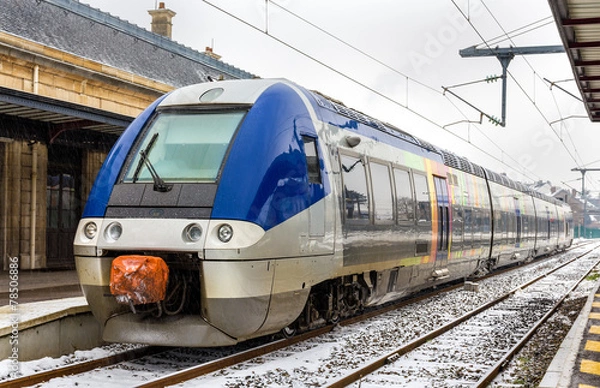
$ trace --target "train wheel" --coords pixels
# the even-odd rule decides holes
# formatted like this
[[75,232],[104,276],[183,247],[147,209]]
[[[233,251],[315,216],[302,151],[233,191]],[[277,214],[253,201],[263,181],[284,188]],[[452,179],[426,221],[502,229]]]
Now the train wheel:
[[335,311],[332,315],[329,321],[330,321],[330,323],[335,325],[336,324],[340,322],[340,316],[339,312]]
[[294,336],[295,335],[297,330],[294,323],[282,329],[281,330],[282,335],[286,338],[290,338]]

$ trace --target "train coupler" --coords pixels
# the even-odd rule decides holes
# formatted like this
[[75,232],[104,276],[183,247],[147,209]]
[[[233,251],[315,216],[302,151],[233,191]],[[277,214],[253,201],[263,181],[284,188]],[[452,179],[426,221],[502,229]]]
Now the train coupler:
[[111,266],[110,283],[110,293],[115,296],[117,303],[129,305],[135,313],[135,305],[139,305],[159,303],[165,299],[169,274],[169,270],[167,265],[163,259],[159,257],[139,255],[130,255],[128,256],[120,256],[114,259]]

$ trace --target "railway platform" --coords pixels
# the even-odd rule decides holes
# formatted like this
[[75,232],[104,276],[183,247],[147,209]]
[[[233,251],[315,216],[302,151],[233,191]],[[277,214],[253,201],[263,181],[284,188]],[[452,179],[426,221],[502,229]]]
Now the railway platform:
[[538,388],[600,388],[600,287],[597,287],[594,293],[590,295],[578,318],[574,323],[553,360]]
[[[15,300],[20,304],[54,299],[58,299],[83,296],[78,280],[77,273],[75,270],[40,270],[36,271],[18,271],[16,287],[18,291],[18,298]],[[11,278],[8,271],[0,271],[0,306],[5,306],[9,304],[9,288]]]
[[0,272],[0,327],[0,360],[18,356],[19,362],[46,357],[55,357],[81,349],[89,349],[101,344],[100,327],[93,317],[80,288],[76,272],[72,271],[21,271],[18,276],[17,292],[9,293],[10,278],[8,272]]

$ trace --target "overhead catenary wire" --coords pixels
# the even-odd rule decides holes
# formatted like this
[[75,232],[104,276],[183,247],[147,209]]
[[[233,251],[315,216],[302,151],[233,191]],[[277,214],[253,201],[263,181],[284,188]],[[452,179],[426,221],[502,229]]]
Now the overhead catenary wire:
[[[579,167],[583,162],[578,150],[569,132],[567,130],[566,132],[570,140],[575,155],[573,155],[565,143],[562,136],[559,135],[548,118],[544,114],[540,109],[538,104],[535,103],[535,98],[533,100],[509,70],[509,75],[518,86],[526,97],[527,97],[559,140],[563,147],[574,162]],[[508,34],[494,14],[487,5],[485,1],[481,0],[481,3],[496,23],[513,45],[517,46]],[[528,59],[524,57],[525,62],[537,77],[543,81],[550,82],[546,78],[542,78],[536,70],[533,67]],[[554,94],[551,89],[551,93],[558,113],[561,118],[561,128],[564,128],[562,120],[564,119],[559,106],[555,98]],[[559,86],[555,85],[565,92],[581,101],[581,99],[569,92]],[[484,40],[484,42],[490,49],[490,44]],[[475,29],[474,25],[470,23],[473,29]],[[593,182],[592,184],[596,189],[597,187]],[[579,163],[575,156],[579,157]],[[555,83],[550,83],[552,87]],[[456,5],[454,0],[451,1]],[[482,36],[476,31],[480,37]]]
[[[514,76],[511,72],[507,70],[508,75],[510,76],[522,92],[531,103],[545,121],[551,130],[559,140],[564,149],[577,166],[581,165],[577,160],[566,145],[561,137],[552,126],[548,119],[540,109],[539,107]],[[486,45],[489,50],[494,51],[494,49],[489,45],[484,37],[464,13],[460,7],[456,4],[455,0],[450,0],[461,14],[467,21],[471,27],[480,38],[482,42]],[[482,3],[496,22],[505,33],[505,31],[491,11],[489,9],[483,0]],[[527,59],[525,61],[535,74],[535,71]]]
[[[275,5],[280,9],[295,17],[328,36],[372,60],[395,73],[400,75],[413,82],[439,94],[441,93],[446,99],[465,119],[463,122],[472,123],[476,121],[469,120],[465,113],[449,98],[437,88],[432,87],[401,72],[353,45],[352,45],[304,18],[271,0],[271,3]],[[502,155],[509,156],[507,157],[518,165],[521,164],[509,154],[484,132],[479,127],[474,126],[482,135],[489,142],[500,151]],[[519,171],[508,165],[504,161],[496,159],[509,168],[530,179],[523,171]],[[488,82],[499,77],[491,77],[477,82]],[[496,121],[496,119],[482,112],[480,112],[487,117],[492,121]],[[460,139],[471,145],[470,139]],[[448,88],[460,86],[465,84],[449,86]],[[523,27],[527,27],[536,23],[535,22]],[[445,129],[449,125],[445,125],[441,128]],[[531,174],[535,175],[532,171],[526,170]],[[408,92],[407,94],[407,105],[408,107]],[[519,28],[514,31],[518,31],[523,28]],[[408,91],[408,81],[406,85]]]
[[[258,32],[267,36],[280,44],[309,59],[338,75],[352,82],[378,96],[394,104],[403,108],[418,117],[458,139],[466,143],[483,154],[529,180],[533,181],[541,179],[536,174],[526,169],[522,165],[499,146],[481,130],[475,126],[483,135],[490,142],[501,151],[502,155],[508,157],[519,166],[519,169],[508,164],[502,159],[490,154],[489,150],[484,149],[470,141],[449,130],[442,125],[432,120],[432,119],[402,103],[388,96],[368,85],[340,71],[285,41],[272,34],[272,31],[266,31],[250,23],[238,16],[207,0],[202,1],[208,5]],[[392,69],[396,73],[424,87],[442,95],[441,91],[406,75],[396,70]],[[466,115],[450,100],[446,98],[466,119]],[[384,63],[373,57],[378,63]],[[348,48],[354,46],[347,44]],[[336,40],[343,41],[336,37],[335,37]],[[387,64],[385,68],[391,68]],[[315,24],[309,22],[311,26]],[[327,34],[333,37],[329,32]],[[536,176],[534,178],[530,175]],[[279,4],[278,7],[282,8]],[[324,30],[319,27],[320,30]]]
[[[552,16],[548,16],[513,30],[504,33],[496,37],[487,40],[487,42],[490,46],[499,44],[507,40],[511,40],[512,38],[520,36],[531,32],[543,27],[553,24]],[[526,30],[524,29],[531,26],[536,26]],[[541,23],[546,20],[549,20],[543,23]]]
[[[300,20],[337,41],[365,56],[388,69],[404,77],[413,82],[437,93],[440,93],[439,89],[430,86],[403,73],[383,62],[373,56],[341,39],[313,23],[273,1],[270,2],[275,6]],[[514,163],[521,164],[511,156],[479,128],[475,126],[478,131],[505,156],[509,157]],[[463,84],[450,86],[445,88],[442,94],[446,97],[445,92],[452,87],[462,86],[473,83],[494,81],[500,77],[494,76],[485,79]],[[546,17],[522,27],[514,30],[516,32],[544,21],[552,17]],[[472,120],[468,120],[467,116],[463,113],[453,101],[447,98],[447,100],[466,118],[465,122],[474,123]],[[541,25],[522,32],[518,35],[531,31],[553,22],[550,21]],[[480,111],[482,115],[486,116],[491,121],[496,123],[496,119]],[[501,161],[502,164],[516,171],[512,166],[508,165],[503,161]],[[527,176],[521,171],[517,171],[520,175]],[[461,139],[472,145],[470,140]],[[443,128],[447,128],[446,124]],[[530,170],[529,173],[533,174]]]
[[[425,87],[437,93],[440,93],[439,89],[435,88],[408,76],[360,49],[350,44],[327,31],[275,2],[271,1],[271,3],[291,15],[306,23],[324,34],[362,54],[388,69],[412,81],[417,84]],[[475,127],[480,133],[504,155],[505,155],[514,162],[518,164],[520,163],[511,156],[494,141],[476,126]],[[496,161],[500,161],[501,163],[514,171],[516,171],[521,175],[528,177],[523,171],[519,171],[504,162],[503,160],[495,158]],[[447,100],[466,118],[465,122],[474,123],[474,121],[466,119],[467,117],[458,107],[453,101],[447,98]],[[485,79],[472,82],[473,83],[494,81],[500,77],[494,76]],[[483,116],[486,116],[491,122],[497,122],[497,119],[482,112],[478,109]],[[445,92],[452,87],[463,86],[467,84],[448,86],[442,94],[446,97]],[[532,25],[538,22],[535,22],[515,30],[515,32]],[[473,145],[469,139],[459,138],[471,145]],[[444,129],[448,126],[446,125],[442,127]],[[548,19],[548,17],[540,20]]]
[[[552,131],[556,136],[573,161],[579,166],[579,163],[575,157],[568,148],[561,137],[552,126],[549,119],[544,114],[534,100],[525,90],[513,74],[507,70],[508,73],[511,78],[516,83],[523,93],[546,122]],[[505,35],[509,36],[506,31],[493,13],[489,8],[484,0],[481,0],[481,3]],[[473,24],[469,21],[471,26],[486,45],[488,49],[493,50]],[[527,58],[523,59],[530,68],[539,78],[543,80],[535,70]],[[458,7],[455,0],[451,0],[454,5]],[[510,37],[509,39],[513,45],[515,45],[514,41]],[[575,146],[575,152],[577,153]]]

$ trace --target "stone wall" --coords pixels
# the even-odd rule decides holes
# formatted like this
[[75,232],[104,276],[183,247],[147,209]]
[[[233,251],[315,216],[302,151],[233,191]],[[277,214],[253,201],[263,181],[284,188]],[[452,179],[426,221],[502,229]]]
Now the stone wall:
[[4,33],[0,31],[0,85],[9,88],[108,111],[134,117],[161,95],[173,89],[173,87],[103,64],[76,56]]
[[[157,98],[174,87],[135,74],[49,47],[0,31],[0,86],[53,99],[132,117],[136,116]],[[0,255],[0,269],[7,269],[8,257],[19,256],[21,269],[46,268],[47,206],[46,189],[48,170],[48,145],[40,142],[2,138],[0,142]],[[82,151],[81,170],[81,200],[85,202],[107,152],[91,149]],[[15,131],[19,131],[20,127],[14,126]]]
[[20,266],[24,269],[36,269],[45,267],[46,234],[46,190],[47,168],[47,148],[43,144],[20,141],[0,143],[2,151],[2,164],[0,168],[0,178],[2,185],[0,192],[3,204],[0,208],[0,214],[2,222],[0,226],[0,250],[3,254],[3,261],[6,265],[8,257],[18,256],[20,260]]

